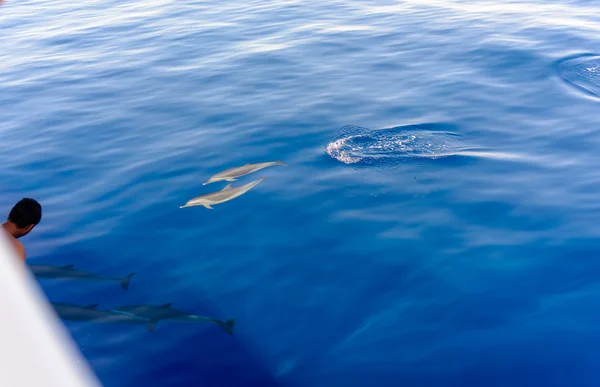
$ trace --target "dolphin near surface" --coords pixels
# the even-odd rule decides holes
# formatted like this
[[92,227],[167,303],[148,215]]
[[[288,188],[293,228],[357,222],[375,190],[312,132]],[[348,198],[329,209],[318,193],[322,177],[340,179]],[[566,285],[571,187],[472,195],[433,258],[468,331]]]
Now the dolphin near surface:
[[232,187],[231,184],[228,185],[220,191],[215,192],[199,196],[190,200],[184,205],[179,207],[182,208],[196,206],[203,206],[209,209],[214,209],[210,206],[217,204],[224,203],[242,195],[264,180],[264,177],[259,179],[238,187]]
[[213,323],[221,327],[230,335],[232,336],[235,319],[232,319],[224,321],[210,317],[200,316],[189,314],[171,307],[172,303],[168,303],[161,305],[131,305],[121,306],[111,310],[111,312],[118,313],[128,316],[144,319],[154,324],[161,320],[166,320],[182,322],[202,322]]
[[265,168],[277,165],[287,166],[281,161],[276,161],[272,162],[267,162],[252,164],[246,164],[242,166],[238,167],[231,168],[221,172],[209,178],[209,180],[202,184],[205,185],[210,184],[215,182],[224,181],[232,182],[237,180],[238,178],[257,171]]
[[110,280],[119,281],[121,288],[127,291],[131,279],[135,273],[131,273],[124,277],[123,278],[99,275],[89,272],[74,269],[73,263],[68,265],[61,266],[41,265],[29,265],[32,272],[37,278],[64,279],[70,279],[90,281],[101,281]]
[[154,327],[157,321],[149,321],[139,317],[117,313],[109,310],[101,310],[97,309],[98,304],[92,304],[87,306],[83,306],[65,303],[53,303],[51,304],[58,315],[62,320],[79,321],[90,321],[104,323],[123,323],[142,324],[146,326],[147,330],[154,331]]

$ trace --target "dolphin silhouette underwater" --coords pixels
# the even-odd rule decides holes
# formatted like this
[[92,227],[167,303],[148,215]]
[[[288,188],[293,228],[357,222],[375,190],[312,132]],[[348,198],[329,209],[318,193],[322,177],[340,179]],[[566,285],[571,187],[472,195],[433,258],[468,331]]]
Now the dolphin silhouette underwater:
[[83,306],[65,303],[53,303],[51,304],[58,315],[62,320],[79,321],[89,321],[105,323],[123,323],[142,324],[146,326],[147,330],[154,331],[156,321],[151,321],[138,317],[114,312],[110,310],[101,310],[97,309],[98,304],[92,304],[87,306]]
[[72,264],[62,266],[40,265],[29,265],[30,268],[34,275],[39,278],[62,279],[69,279],[91,281],[99,281],[110,280],[119,281],[122,289],[127,290],[131,279],[135,273],[131,273],[124,277],[123,278],[99,275],[89,272],[74,269],[74,265]]
[[152,305],[148,304],[142,305],[130,305],[122,306],[112,309],[111,312],[118,313],[128,316],[145,319],[151,324],[155,325],[159,320],[167,320],[181,322],[204,322],[213,323],[221,327],[230,335],[232,335],[235,322],[235,319],[232,319],[224,321],[209,317],[193,315],[173,308],[171,307],[172,303],[169,303],[161,305]]
[[274,162],[267,162],[252,164],[246,164],[242,166],[231,168],[216,174],[208,179],[209,180],[202,184],[204,185],[210,184],[215,182],[224,181],[232,182],[237,180],[238,178],[257,171],[271,166],[280,165],[284,166],[288,165],[280,161],[276,161]]
[[184,208],[194,206],[203,206],[209,209],[214,209],[210,206],[217,204],[224,203],[242,195],[264,180],[264,177],[259,179],[238,187],[232,187],[230,183],[220,191],[215,192],[199,196],[190,200],[184,205],[179,208]]

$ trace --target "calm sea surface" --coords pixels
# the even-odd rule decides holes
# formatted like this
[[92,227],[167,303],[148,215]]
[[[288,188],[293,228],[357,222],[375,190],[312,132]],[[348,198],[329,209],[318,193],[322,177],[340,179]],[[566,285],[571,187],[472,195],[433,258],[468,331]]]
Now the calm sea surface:
[[[0,208],[6,212],[21,197],[34,197],[43,204],[44,219],[32,234],[23,239],[31,264],[65,265],[117,278],[135,272],[127,291],[115,281],[63,281],[39,279],[49,301],[83,306],[97,303],[100,310],[138,304],[166,305],[192,314],[236,320],[232,337],[215,324],[160,321],[151,333],[143,325],[64,321],[82,352],[105,386],[245,386],[312,387],[482,386],[598,387],[600,380],[600,3],[596,1],[257,1],[87,1],[7,0],[0,7],[0,125],[1,163]],[[213,207],[178,208],[191,198],[222,189],[227,183],[201,184],[217,172],[242,164],[278,160],[286,162],[240,178],[233,187],[263,177],[267,179],[241,197]]]

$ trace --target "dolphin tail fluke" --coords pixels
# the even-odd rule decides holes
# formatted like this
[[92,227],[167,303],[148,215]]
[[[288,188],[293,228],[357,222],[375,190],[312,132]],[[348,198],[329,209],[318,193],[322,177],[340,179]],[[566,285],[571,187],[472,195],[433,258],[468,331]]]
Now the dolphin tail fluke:
[[120,281],[120,285],[124,290],[128,290],[130,281],[131,279],[135,274],[136,273],[131,273],[125,277]]
[[277,165],[288,166],[287,164],[280,160],[276,161],[276,163]]
[[150,320],[146,325],[147,330],[151,332],[154,332],[156,324],[157,324],[158,320]]
[[222,326],[225,331],[230,335],[234,334],[233,333],[233,328],[236,320],[235,319],[232,319],[225,321]]

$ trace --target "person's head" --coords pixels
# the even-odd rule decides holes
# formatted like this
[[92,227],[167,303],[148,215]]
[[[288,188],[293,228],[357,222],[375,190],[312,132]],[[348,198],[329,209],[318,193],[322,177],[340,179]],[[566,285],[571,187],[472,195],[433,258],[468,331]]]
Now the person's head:
[[41,221],[42,213],[41,205],[36,200],[29,198],[24,198],[15,205],[10,212],[8,217],[8,221],[15,225],[16,229],[14,235],[15,239],[26,235]]

